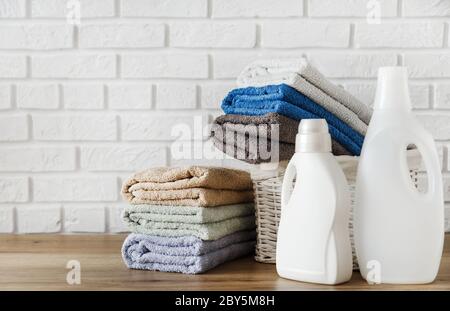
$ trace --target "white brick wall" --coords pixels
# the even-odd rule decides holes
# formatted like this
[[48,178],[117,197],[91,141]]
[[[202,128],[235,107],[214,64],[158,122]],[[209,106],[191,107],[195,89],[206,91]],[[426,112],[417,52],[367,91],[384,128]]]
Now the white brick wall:
[[27,123],[28,123],[26,115],[2,115],[0,118],[0,141],[22,141],[27,140],[28,136],[28,132]]
[[101,83],[90,84],[72,83],[63,85],[62,90],[63,94],[62,97],[63,105],[66,110],[98,110],[104,108],[104,98],[105,88]]
[[0,202],[26,202],[28,199],[28,181],[26,177],[0,177],[0,193],[2,194],[0,198]]
[[448,84],[440,83],[436,85],[436,96],[435,100],[436,102],[436,106],[434,106],[438,109],[450,109],[450,84]]
[[181,1],[175,0],[121,0],[121,16],[128,17],[153,17],[157,18],[164,17],[206,17],[208,9],[207,6],[207,1],[203,0],[187,0]]
[[44,55],[40,54],[31,57],[31,74],[33,78],[62,78],[60,79],[71,78],[77,79],[86,78],[114,78],[116,75],[116,56],[113,54],[82,54],[79,51],[78,54],[54,54]]
[[15,54],[14,55],[8,54],[0,54],[0,78],[25,78],[27,69],[26,57],[25,55]]
[[106,115],[102,114],[83,115],[80,114],[76,115],[45,114],[35,115],[32,117],[33,125],[33,132],[35,140],[50,141],[68,141],[75,140],[96,141],[115,140],[117,136],[117,132],[116,117],[113,115]]
[[80,48],[134,48],[157,47],[161,47],[164,45],[165,37],[165,29],[164,24],[158,23],[116,23],[98,24],[81,24],[79,31],[79,44]]
[[350,24],[347,22],[332,22],[312,21],[309,20],[305,21],[272,21],[262,23],[261,40],[262,47],[275,48],[289,48],[312,47],[348,47],[349,43]]
[[[377,67],[387,65],[407,65],[411,76],[410,87],[414,108],[419,118],[435,137],[441,157],[444,176],[447,224],[450,230],[450,0],[378,0],[381,17],[381,24],[368,24],[366,20],[370,7],[367,0],[80,0],[81,25],[72,25],[65,20],[70,12],[65,0],[0,0],[0,233],[113,232],[127,231],[119,217],[124,204],[119,194],[121,182],[133,171],[155,165],[174,165],[206,163],[244,168],[249,166],[224,157],[201,142],[207,132],[203,127],[220,113],[220,101],[234,85],[235,78],[246,64],[259,57],[289,57],[305,55],[326,75],[369,105],[374,101]],[[198,135],[192,137],[189,132],[196,118],[202,121]],[[190,146],[194,150],[185,158],[179,158],[180,150]],[[174,138],[184,142],[171,149]]]
[[50,24],[30,23],[32,24],[14,25],[5,25],[0,28],[0,38],[3,38],[0,42],[0,49],[25,49],[36,50],[59,49],[71,48],[73,45],[73,27],[64,23],[59,24]]
[[135,171],[144,169],[150,166],[162,166],[166,165],[166,149],[156,144],[150,145],[147,144],[140,147],[136,145],[126,147],[124,146],[97,146],[93,147],[89,146],[81,148],[81,168],[90,171]]
[[31,147],[24,144],[19,147],[2,147],[2,150],[0,154],[0,171],[5,172],[40,172],[63,171],[72,171],[76,169],[75,158],[75,146],[70,146],[64,147],[40,145]]
[[26,13],[26,0],[5,0],[1,2],[0,9],[0,18],[16,18],[25,17]]
[[82,205],[76,204],[69,204],[64,208],[65,215],[64,219],[65,229],[66,232],[96,232],[100,233],[105,232],[106,226],[106,219],[105,207],[101,205],[92,205],[88,208]]
[[450,4],[448,1],[436,0],[404,0],[403,5],[403,11],[405,16],[423,17],[424,16],[434,17],[441,16],[450,16]]
[[208,78],[208,61],[207,54],[173,53],[169,52],[165,53],[125,54],[121,55],[121,71],[124,78],[179,78],[181,79]]
[[34,204],[31,206],[21,206],[16,208],[17,212],[17,233],[53,233],[60,232],[61,228],[61,206],[56,204],[44,205],[38,204]]
[[251,48],[255,46],[256,32],[256,26],[254,23],[242,21],[236,22],[206,22],[189,21],[185,22],[169,23],[170,34],[169,43],[171,47],[187,47],[192,48],[201,47],[205,48],[209,47],[214,48]]
[[[196,108],[197,102],[197,89],[195,85],[191,84],[187,85],[182,83],[165,83],[157,85],[156,106],[157,109],[192,109]],[[174,90],[178,90],[175,93]]]
[[245,1],[237,0],[215,0],[212,9],[212,18],[253,17],[288,17],[303,16],[303,1],[291,0],[277,1],[279,0],[249,0]]
[[442,22],[407,22],[399,24],[399,23],[395,21],[393,22],[386,22],[382,24],[368,24],[365,22],[360,22],[356,25],[355,42],[355,46],[358,48],[365,48],[370,47],[374,48],[379,47],[416,48],[429,48],[433,47],[438,48],[442,46],[444,35],[444,28],[445,24]]
[[2,110],[9,109],[11,106],[11,86],[7,84],[2,84],[4,85],[0,85],[0,110]]
[[[34,18],[66,18],[67,14],[68,14],[67,1],[55,0],[27,0],[31,2],[31,16]],[[81,17],[91,18],[98,17],[113,17],[115,14],[115,5],[114,0],[80,0],[80,9]]]
[[152,84],[148,83],[134,83],[130,84],[118,83],[113,84],[108,84],[108,106],[110,109],[125,110],[131,110],[138,109],[147,110],[152,108],[152,95],[153,93]]
[[[311,0],[308,2],[309,8],[309,16],[318,17],[363,17],[367,16],[368,10],[367,5],[368,7],[367,1],[353,0],[341,0],[337,1],[333,0]],[[380,6],[380,10],[381,16],[386,17],[392,17],[397,15],[397,0],[379,0]]]
[[57,84],[39,84],[34,83],[30,84],[18,84],[16,88],[16,103],[18,108],[29,109],[54,109],[58,108],[59,104],[59,90]]
[[113,177],[83,177],[67,175],[62,177],[58,176],[38,177],[33,178],[33,197],[34,201],[39,202],[100,202],[104,201],[109,202],[117,200],[117,178]]

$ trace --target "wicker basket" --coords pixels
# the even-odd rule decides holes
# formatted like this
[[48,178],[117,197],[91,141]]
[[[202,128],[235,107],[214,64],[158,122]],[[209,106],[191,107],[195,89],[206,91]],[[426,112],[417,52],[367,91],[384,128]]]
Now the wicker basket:
[[[256,222],[257,226],[257,239],[255,260],[262,263],[275,263],[276,242],[277,238],[277,231],[281,214],[281,187],[286,164],[282,163],[277,169],[271,170],[260,169],[252,172],[252,177],[254,186],[255,194]],[[341,156],[336,157],[345,174],[349,185],[351,200],[351,210],[349,226],[351,238],[353,257],[353,268],[358,269],[354,245],[353,234],[353,220],[352,213],[354,205],[356,174],[356,170],[358,161],[358,157]],[[410,170],[411,177],[417,188],[418,186],[417,174],[421,161],[420,155],[415,149],[408,151],[408,163]]]

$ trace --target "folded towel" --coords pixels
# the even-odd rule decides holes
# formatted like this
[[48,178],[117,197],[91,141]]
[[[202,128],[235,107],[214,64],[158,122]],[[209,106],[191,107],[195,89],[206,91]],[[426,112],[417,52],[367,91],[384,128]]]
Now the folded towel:
[[129,218],[123,218],[129,228],[132,232],[153,235],[172,237],[175,237],[189,235],[197,237],[203,240],[214,240],[237,231],[254,229],[255,225],[255,217],[253,214],[247,216],[235,217],[215,222],[205,223],[166,222],[162,221],[149,221],[145,219],[141,219],[137,222],[136,222]]
[[[286,117],[277,113],[266,113],[268,114],[254,116],[231,114],[221,115],[216,118],[213,123],[213,128],[217,125],[225,126],[225,128],[235,129],[236,131],[247,130],[248,135],[263,137],[272,138],[271,131],[273,125],[277,127],[278,131],[278,137],[274,137],[273,139],[287,143],[295,144],[299,121]],[[236,124],[236,128],[232,126]],[[250,127],[246,127],[246,125],[250,125]],[[268,136],[262,136],[266,134]]]
[[278,113],[296,120],[316,118],[323,118],[327,121],[332,139],[340,143],[343,147],[354,155],[359,155],[363,143],[364,137],[338,118],[325,109],[291,87],[284,84],[278,85],[271,85],[263,87],[251,87],[232,90],[222,102],[222,108],[226,114],[255,115],[263,115],[267,113],[274,112]]
[[254,214],[254,203],[248,203],[246,204],[241,204],[218,206],[213,209],[209,208],[190,206],[175,206],[153,205],[130,205],[124,208],[123,216],[125,223],[133,223],[137,224],[142,223],[145,221],[166,222],[201,223],[210,223],[241,216],[246,216]]
[[203,255],[217,250],[233,244],[256,240],[256,230],[246,230],[233,233],[216,240],[210,241],[205,241],[193,236],[170,237],[166,237],[131,233],[126,239],[124,245],[128,245],[129,254],[135,251],[142,252],[149,252],[166,255],[179,256],[192,256]]
[[325,77],[304,58],[286,59],[258,60],[248,65],[238,77],[237,82],[240,87],[256,86],[260,86],[272,84],[288,84],[314,101],[319,104],[345,122],[364,136],[372,114],[372,109],[368,107],[342,88],[333,84]]
[[[158,167],[145,170],[134,174],[124,185],[125,190],[131,187],[134,190],[142,189],[151,190],[170,190],[177,189],[204,188],[226,190],[247,190],[252,189],[252,182],[249,173],[239,170],[217,167],[190,166],[188,167]],[[228,182],[233,179],[233,183]]]
[[203,241],[192,236],[185,236],[176,238],[153,236],[138,234],[130,234],[126,239],[122,247],[122,256],[124,261],[128,268],[136,269],[153,270],[169,272],[178,272],[192,274],[201,273],[213,268],[223,263],[251,253],[254,251],[256,233],[253,229],[252,231],[242,231],[231,234],[214,241]]
[[[151,191],[143,190],[130,191],[124,194],[124,196],[131,204],[146,204],[163,205],[192,206],[213,207],[223,205],[235,204],[253,202],[254,197],[252,190],[242,191],[222,190],[199,188],[194,188],[190,189],[162,190]],[[229,183],[233,183],[231,179]]]
[[224,141],[222,137],[211,137],[211,140],[214,146],[220,151],[239,160],[241,160],[251,164],[256,164],[270,162],[276,162],[288,160],[292,157],[295,152],[295,145],[279,142],[277,147],[272,148],[273,145],[271,141],[267,142],[267,147],[260,147],[265,151],[261,151],[258,142],[258,138],[253,136],[247,137],[237,132],[235,137],[232,132],[228,131]]
[[[216,148],[233,157],[252,163],[270,162],[273,157],[260,157],[256,152],[258,149],[258,143],[261,138],[279,142],[279,160],[289,160],[295,152],[295,141],[298,130],[299,121],[291,119],[282,115],[275,113],[269,113],[261,116],[252,116],[228,114],[217,117],[214,121],[211,130],[211,134],[212,140]],[[334,155],[351,155],[344,147],[334,140],[332,140],[332,150]],[[272,136],[272,130],[277,131],[277,135]],[[265,149],[271,150],[269,147]],[[245,156],[242,158],[237,156]]]
[[252,182],[249,174],[243,171],[223,168],[192,166],[183,168],[155,168],[146,170],[135,174],[123,183],[122,189],[122,193],[125,199],[131,203],[138,204],[177,205],[202,206],[214,206],[252,202],[253,200]]

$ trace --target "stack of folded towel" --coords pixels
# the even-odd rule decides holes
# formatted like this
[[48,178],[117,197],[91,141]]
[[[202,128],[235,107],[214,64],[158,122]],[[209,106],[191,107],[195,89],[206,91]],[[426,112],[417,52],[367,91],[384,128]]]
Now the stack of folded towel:
[[[372,110],[343,89],[333,84],[328,80],[304,58],[298,59],[274,60],[259,60],[246,67],[237,80],[239,88],[231,91],[222,102],[222,108],[225,113],[214,121],[211,134],[214,145],[222,151],[232,156],[250,163],[269,162],[273,160],[273,155],[261,154],[265,150],[271,150],[273,144],[278,150],[278,160],[289,160],[294,153],[295,137],[300,119],[323,118],[327,120],[333,143],[332,149],[335,155],[359,155],[371,116]],[[260,148],[263,143],[266,148]]]
[[255,229],[252,182],[249,174],[243,171],[223,168],[192,166],[183,168],[154,168],[136,173],[125,182],[122,188],[123,197],[131,204],[124,210],[123,219],[133,233],[128,236],[122,247],[122,255],[128,268],[188,273],[192,274],[204,272],[222,263],[250,253],[254,250],[256,233]]

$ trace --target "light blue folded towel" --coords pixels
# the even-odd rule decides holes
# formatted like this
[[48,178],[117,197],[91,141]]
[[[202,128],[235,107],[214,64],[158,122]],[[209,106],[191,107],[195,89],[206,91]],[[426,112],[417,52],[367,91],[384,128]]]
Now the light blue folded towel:
[[167,237],[138,234],[130,234],[126,239],[122,247],[122,256],[127,267],[133,269],[154,270],[168,272],[177,272],[191,274],[202,273],[215,267],[223,263],[254,252],[256,232],[252,230],[249,231],[239,231],[214,241],[204,241],[193,236],[171,237]]
[[338,142],[354,155],[360,155],[364,137],[354,129],[324,108],[293,88],[285,84],[278,85],[270,85],[262,87],[251,87],[235,89],[230,92],[223,101],[221,107],[226,114],[252,115],[262,115],[273,112],[283,115],[296,120],[322,118],[326,119],[328,124],[331,137]]

